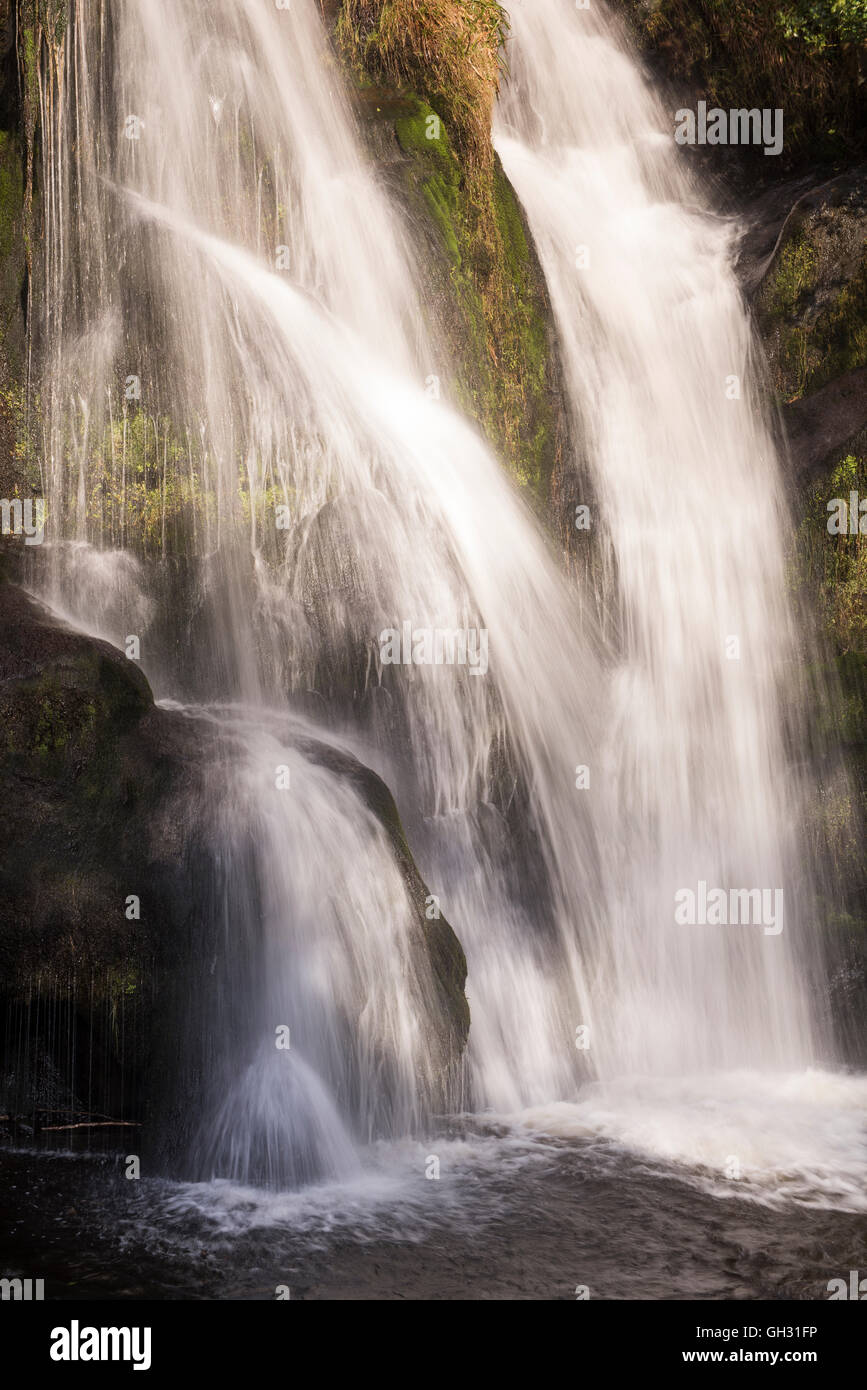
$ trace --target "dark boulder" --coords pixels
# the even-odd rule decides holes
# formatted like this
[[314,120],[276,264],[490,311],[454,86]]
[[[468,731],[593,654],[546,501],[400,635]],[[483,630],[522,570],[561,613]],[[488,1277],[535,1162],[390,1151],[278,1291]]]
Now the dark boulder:
[[[109,644],[73,631],[20,588],[0,581],[0,1036],[3,1040],[2,1109],[35,1130],[59,1115],[62,1123],[101,1116],[147,1125],[155,1133],[175,1118],[185,1051],[194,1052],[184,1032],[190,1015],[218,1030],[220,1001],[244,964],[234,961],[212,888],[220,846],[213,841],[214,767],[231,765],[233,739],[209,718],[155,705],[147,681],[137,665]],[[393,799],[384,782],[350,755],[309,737],[299,751],[349,783],[386,829],[416,914],[419,950],[427,953],[437,987],[428,1036],[443,1077],[442,1105],[464,1045],[469,1024],[463,951],[447,921],[425,919],[427,891],[414,864]],[[215,999],[202,1004],[202,992],[211,988]],[[213,961],[225,956],[215,977]]]

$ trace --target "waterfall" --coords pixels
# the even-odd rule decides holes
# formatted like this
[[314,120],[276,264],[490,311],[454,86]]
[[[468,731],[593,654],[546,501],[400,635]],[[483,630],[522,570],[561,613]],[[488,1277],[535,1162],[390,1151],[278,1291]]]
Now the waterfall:
[[[389,783],[423,878],[465,946],[470,970],[469,1101],[503,1113],[575,1098],[587,1080],[723,1069],[804,1067],[817,1053],[802,971],[810,960],[810,887],[786,710],[796,705],[796,635],[784,581],[786,512],[746,314],[730,271],[731,228],[707,212],[679,167],[663,114],[603,17],[554,0],[513,5],[509,79],[500,98],[495,144],[525,209],[552,296],[568,393],[577,470],[589,481],[607,579],[604,605],[594,616],[491,450],[448,402],[429,399],[424,382],[444,361],[436,320],[419,287],[406,230],[364,156],[315,0],[295,0],[286,11],[251,0],[77,0],[62,57],[42,74],[46,238],[41,275],[45,487],[56,532],[39,585],[70,620],[118,643],[134,632],[157,695],[220,727],[227,753],[213,780],[213,833],[225,871],[213,901],[239,956],[258,952],[255,966],[223,981],[212,1003],[239,1032],[223,1039],[193,1145],[198,1173],[292,1184],[352,1170],[360,1143],[424,1128],[435,1092],[420,1019],[431,982],[413,973],[408,893],[365,801],[309,751],[315,741],[355,756]],[[698,887],[784,892],[784,928],[678,924],[674,895]],[[409,628],[487,633],[489,667],[383,662],[382,632]],[[276,1067],[274,1027],[292,1030],[292,1070]],[[274,791],[274,767],[290,766],[293,792]]]
[[[194,7],[134,0],[110,7],[86,0],[73,9],[63,69],[43,79],[48,234],[44,272],[48,366],[43,378],[48,497],[65,539],[49,550],[48,596],[70,619],[117,642],[138,633],[144,667],[162,698],[266,712],[287,702],[328,740],[341,740],[392,786],[424,878],[474,957],[472,1070],[477,1100],[511,1108],[545,1094],[569,1093],[589,1068],[571,1038],[591,1013],[583,951],[605,935],[597,917],[599,848],[590,811],[573,792],[575,754],[599,741],[603,665],[597,640],[573,618],[573,599],[550,546],[479,435],[424,387],[442,357],[399,222],[362,157],[313,0],[279,12],[255,1]],[[401,900],[382,903],[382,862],[371,852],[341,866],[359,837],[345,802],[346,828],[308,847],[342,920],[332,960],[334,999],[322,998],[313,1043],[302,1028],[297,1050],[363,1137],[401,1131],[430,1109],[429,1087],[420,1083],[403,1105],[375,1103],[373,1078],[359,1061],[350,1084],[335,1060],[347,1043],[344,1016],[357,1017],[365,980],[381,980],[381,1005],[370,1024],[400,1075],[425,1078],[418,1035],[389,1021],[386,997],[404,1020],[414,998],[399,951]],[[255,917],[263,891],[277,904],[266,925],[297,1013],[308,957],[323,961],[314,914],[281,868],[292,821],[275,822],[229,788],[237,836],[255,835],[255,884],[241,918]],[[490,639],[491,667],[383,663],[380,634],[410,629],[482,632]],[[272,1117],[288,1098],[259,1105],[266,1137],[224,1139],[231,1172],[248,1174],[251,1152],[273,1152]],[[268,992],[248,1001],[261,1034],[279,1023]],[[261,796],[289,753],[258,763]],[[245,1085],[218,1064],[219,1090]],[[369,1104],[361,1116],[351,1090],[364,1081]],[[340,971],[351,939],[357,958]]]
[[[605,620],[615,660],[610,676],[607,729],[593,770],[612,806],[605,837],[606,930],[611,963],[599,1064],[604,1072],[678,1073],[688,1061],[697,1072],[734,1066],[798,1066],[815,1058],[804,971],[816,957],[798,778],[804,738],[795,721],[799,692],[797,631],[786,582],[786,549],[791,530],[776,453],[765,416],[761,364],[732,267],[734,226],[704,207],[671,139],[672,116],[652,94],[602,5],[579,9],[565,0],[518,1],[511,10],[510,75],[499,104],[494,142],[526,212],[550,290],[560,341],[575,455],[608,573]],[[784,917],[778,932],[753,925],[678,925],[672,905],[679,890],[701,891],[778,889]]]

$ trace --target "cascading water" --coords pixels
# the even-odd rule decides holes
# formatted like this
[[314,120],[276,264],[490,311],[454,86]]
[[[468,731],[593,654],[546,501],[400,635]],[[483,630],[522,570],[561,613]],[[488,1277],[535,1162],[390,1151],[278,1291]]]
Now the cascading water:
[[[598,656],[570,616],[571,599],[553,558],[493,457],[449,408],[426,398],[422,383],[438,361],[435,333],[413,340],[424,317],[396,221],[360,160],[347,110],[331,84],[325,41],[313,3],[273,12],[253,1],[201,10],[131,1],[120,6],[79,5],[68,44],[65,105],[50,87],[46,185],[52,191],[45,275],[53,360],[45,377],[49,503],[68,540],[53,550],[49,593],[58,608],[118,641],[139,622],[144,665],[163,696],[240,701],[259,710],[290,698],[328,730],[341,732],[394,787],[422,868],[447,914],[467,916],[466,943],[477,952],[474,1056],[479,1094],[504,1108],[573,1088],[583,1063],[571,1044],[576,1022],[589,1016],[577,922],[599,941],[597,849],[591,818],[571,789],[575,748],[594,744],[601,679]],[[448,666],[381,667],[379,633],[407,622],[415,628],[487,630],[493,660],[489,673]],[[345,929],[375,976],[382,966],[380,864],[369,856],[353,870],[368,892],[360,926],[354,894],[342,896]],[[522,832],[539,857],[516,874],[508,816],[517,788],[536,788]],[[259,837],[259,876],[273,884],[280,834]],[[405,1035],[378,1016],[383,1044],[418,1069]],[[285,921],[272,920],[272,935],[289,935],[303,904],[283,883]],[[335,976],[336,996],[320,1027],[335,1029],[333,1052],[346,1045],[338,1021],[346,1010]],[[399,955],[393,951],[384,991],[410,1000]],[[530,886],[551,903],[536,931]],[[135,560],[105,559],[105,548],[135,551]],[[408,1111],[397,1107],[392,1131],[407,1127]],[[276,528],[277,508],[289,511],[290,527]],[[382,1131],[367,1115],[362,1133]],[[259,768],[263,789],[274,765]],[[272,1016],[260,997],[256,1017]]]
[[[737,228],[705,207],[672,142],[672,117],[652,94],[605,7],[579,8],[564,0],[518,1],[511,8],[510,73],[498,105],[493,141],[524,208],[550,290],[560,343],[578,476],[587,486],[605,572],[600,618],[615,656],[605,739],[595,754],[609,965],[595,977],[606,1001],[595,1061],[602,1085],[582,1107],[536,1111],[531,1120],[557,1133],[611,1132],[643,1149],[716,1167],[728,1151],[753,1172],[834,1172],[852,1197],[866,1156],[860,1119],[865,1085],[808,1070],[829,1047],[808,998],[822,972],[814,876],[805,841],[802,769],[808,738],[799,721],[802,652],[785,575],[790,523],[779,463],[765,414],[762,366],[733,270]],[[777,905],[777,918],[678,924],[672,907],[681,891],[708,892],[760,889]],[[815,1130],[837,1131],[824,1150]]]
[[[528,216],[553,299],[576,440],[598,499],[597,518],[611,557],[612,646],[617,650],[605,744],[597,753],[597,782],[613,803],[606,849],[606,923],[615,969],[597,1061],[604,1073],[682,1071],[685,1046],[696,1071],[731,1065],[799,1065],[814,1059],[814,1042],[801,969],[809,959],[810,882],[804,867],[797,782],[784,734],[783,706],[797,703],[796,642],[784,575],[789,529],[777,459],[760,404],[761,380],[749,322],[731,269],[732,226],[705,212],[678,162],[666,115],[621,47],[600,6],[580,10],[563,0],[536,0],[513,6],[510,78],[499,103],[495,143]],[[673,911],[676,891],[781,888],[785,916],[777,935],[760,926],[678,926]]]
[[[612,558],[612,658],[499,464],[450,406],[427,399],[422,384],[443,356],[399,223],[364,162],[313,0],[281,10],[254,1],[82,0],[73,7],[62,69],[44,74],[46,248],[43,273],[46,490],[56,535],[43,591],[75,621],[117,641],[138,633],[145,668],[161,697],[210,706],[231,750],[216,788],[215,839],[226,848],[225,928],[261,955],[225,1011],[244,1026],[224,1044],[194,1143],[198,1172],[287,1183],[351,1170],[356,1141],[423,1127],[436,1089],[418,1019],[430,983],[409,962],[410,903],[368,807],[309,753],[309,737],[350,748],[394,790],[417,862],[468,952],[472,1102],[502,1112],[574,1099],[587,1078],[807,1064],[816,1047],[798,969],[806,957],[797,807],[780,712],[793,649],[782,566],[784,520],[774,455],[750,379],[751,337],[730,273],[727,230],[697,211],[663,135],[663,117],[602,21],[554,0],[513,6],[512,77],[502,98],[496,144],[528,214],[556,310],[572,406]],[[786,929],[687,927],[674,923],[674,893],[704,880],[716,888],[784,888]],[[488,632],[490,668],[381,663],[380,632],[411,627]],[[292,1073],[275,1068],[274,1026],[293,1030]],[[292,793],[274,790],[274,766],[292,764]],[[576,243],[590,247],[590,269],[574,268]],[[590,766],[590,788],[575,787],[576,763]],[[725,399],[728,376],[741,378],[741,400]],[[589,1028],[590,1049],[575,1048],[576,1027]],[[740,639],[740,660],[726,658],[728,637]]]

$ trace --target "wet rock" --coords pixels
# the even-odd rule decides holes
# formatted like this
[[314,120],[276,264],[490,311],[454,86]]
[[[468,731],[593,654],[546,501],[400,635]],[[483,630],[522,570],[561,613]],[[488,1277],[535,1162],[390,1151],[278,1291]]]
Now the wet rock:
[[806,397],[786,405],[782,411],[795,475],[801,481],[808,481],[843,454],[849,444],[867,425],[867,366],[848,373]]
[[[195,973],[225,948],[225,924],[203,885],[214,881],[219,844],[211,839],[214,767],[233,757],[232,743],[213,721],[155,705],[147,681],[137,665],[109,644],[73,631],[20,588],[0,582],[0,843],[0,1039],[5,1034],[3,1080],[7,1107],[22,1112],[45,1106],[47,1093],[56,1110],[161,1122],[160,1099],[185,1043],[183,1019]],[[467,966],[459,943],[447,921],[425,919],[427,892],[412,859],[391,794],[378,777],[349,755],[309,738],[299,750],[350,783],[386,829],[419,921],[418,949],[428,954],[437,988],[437,1014],[431,1021],[432,1043],[444,1074],[458,1064],[470,1018],[463,989]]]
[[[798,199],[782,223],[774,248],[764,266],[755,298],[759,326],[768,354],[775,393],[782,404],[811,396],[825,386],[867,366],[867,169],[860,168],[825,182]],[[824,409],[836,408],[836,397],[829,396],[824,399]],[[823,403],[818,402],[814,412],[817,416]]]

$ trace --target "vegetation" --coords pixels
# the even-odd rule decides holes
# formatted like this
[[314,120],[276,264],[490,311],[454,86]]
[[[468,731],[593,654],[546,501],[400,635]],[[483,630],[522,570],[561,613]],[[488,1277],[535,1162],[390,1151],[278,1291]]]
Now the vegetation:
[[786,37],[804,40],[814,50],[823,51],[838,45],[867,43],[867,8],[862,0],[796,0],[780,9],[778,21]]
[[490,124],[499,79],[501,46],[509,25],[504,9],[494,0],[345,0],[338,19],[337,34],[343,50],[359,71],[385,86],[424,94],[449,128],[457,150],[472,169],[491,167]]
[[17,495],[22,476],[21,461],[18,455],[18,442],[21,437],[21,390],[19,383],[22,375],[24,335],[21,295],[24,272],[23,234],[23,211],[24,189],[22,153],[15,133],[0,130],[0,497]]
[[[852,492],[867,501],[867,458],[848,453],[831,471],[828,476],[810,489],[801,533],[805,558],[805,575],[817,593],[820,619],[846,669],[852,670],[862,662],[867,663],[867,609],[864,599],[867,588],[867,534],[830,533],[828,503],[840,498],[848,505]],[[867,516],[862,522],[867,529]]]
[[543,498],[547,493],[554,457],[547,300],[542,278],[526,235],[520,208],[490,144],[490,124],[500,76],[500,48],[508,23],[502,8],[491,0],[345,0],[337,23],[337,40],[354,73],[369,113],[392,122],[404,159],[404,185],[414,222],[431,227],[433,235],[427,275],[431,313],[444,332],[457,373],[447,388],[457,403],[477,420],[519,481]]
[[809,490],[798,538],[796,571],[806,608],[815,613],[832,663],[809,670],[813,695],[811,727],[820,747],[841,751],[842,758],[819,759],[819,785],[811,809],[811,828],[819,857],[829,868],[818,906],[818,918],[823,922],[831,974],[830,1015],[845,1056],[863,1066],[864,1046],[859,1024],[867,997],[867,918],[864,907],[867,879],[863,857],[863,828],[867,820],[867,613],[864,598],[867,587],[867,534],[828,531],[829,519],[837,510],[827,506],[838,498],[849,505],[851,493],[867,499],[867,456],[850,452]]
[[782,401],[792,401],[857,368],[867,366],[867,247],[863,247],[859,258],[855,253],[851,277],[843,273],[841,245],[854,239],[843,209],[825,209],[799,224],[782,247],[777,260],[761,290],[758,303],[759,320],[766,340],[777,397]]
[[867,123],[867,87],[862,80],[867,72],[867,9],[862,0],[625,0],[625,9],[642,46],[655,56],[677,89],[687,86],[712,104],[727,109],[734,107],[783,108],[785,119],[784,163],[823,159],[835,161],[864,146]]

